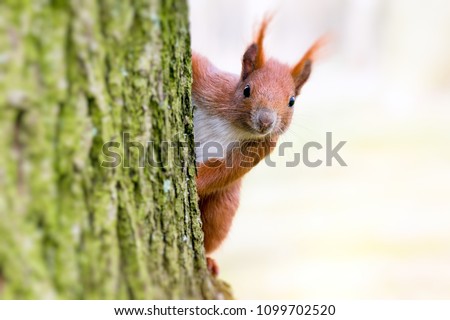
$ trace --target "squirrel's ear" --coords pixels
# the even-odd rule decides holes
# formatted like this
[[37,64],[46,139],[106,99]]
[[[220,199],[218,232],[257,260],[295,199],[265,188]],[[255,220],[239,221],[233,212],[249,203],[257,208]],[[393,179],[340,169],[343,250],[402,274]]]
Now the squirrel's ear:
[[244,54],[242,62],[242,72],[241,76],[242,80],[245,80],[256,68],[256,59],[258,52],[258,48],[257,44],[253,43],[254,44],[250,45]]
[[306,82],[311,74],[312,68],[312,64],[315,58],[317,52],[323,45],[325,38],[322,38],[317,41],[311,47],[297,64],[291,68],[291,74],[293,78],[295,83],[296,93],[298,95],[302,87]]
[[264,19],[260,27],[256,38],[254,42],[249,46],[244,54],[242,62],[242,80],[245,80],[253,71],[258,69],[262,67],[265,62],[265,57],[264,53],[263,44],[266,29],[271,18],[269,17]]

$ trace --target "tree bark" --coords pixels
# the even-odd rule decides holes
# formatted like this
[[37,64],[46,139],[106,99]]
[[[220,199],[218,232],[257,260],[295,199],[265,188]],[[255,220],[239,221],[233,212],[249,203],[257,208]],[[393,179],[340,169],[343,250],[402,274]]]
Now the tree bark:
[[[0,298],[91,299],[225,298],[229,295],[226,285],[210,276],[206,269],[201,226],[196,194],[192,110],[190,98],[191,78],[190,40],[185,0],[147,0],[133,1],[115,0],[31,1],[5,0],[0,3]],[[101,150],[107,142],[118,142],[121,146],[115,149],[123,163],[111,169],[101,164],[112,160]],[[152,140],[155,160],[166,165],[160,166],[140,163],[148,159],[152,146],[146,146]],[[124,133],[128,133],[133,142],[128,149],[124,148]],[[174,148],[166,148],[163,141],[177,142]],[[136,142],[141,143],[145,148],[136,147]],[[131,165],[126,166],[127,155]]]

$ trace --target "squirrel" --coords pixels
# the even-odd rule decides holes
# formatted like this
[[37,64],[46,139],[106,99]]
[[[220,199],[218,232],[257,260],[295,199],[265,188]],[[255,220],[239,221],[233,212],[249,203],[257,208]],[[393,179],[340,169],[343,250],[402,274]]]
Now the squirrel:
[[[315,53],[321,45],[321,39],[315,43],[293,67],[273,59],[266,59],[263,42],[268,24],[270,19],[264,19],[253,43],[248,46],[242,58],[242,70],[240,76],[219,70],[206,58],[196,52],[192,52],[192,68],[193,72],[192,99],[194,107],[194,139],[196,143],[197,187],[204,239],[204,246],[207,255],[219,247],[229,232],[235,213],[239,206],[240,190],[242,177],[270,153],[274,150],[279,136],[287,130],[292,118],[295,101],[302,87],[310,76]],[[218,267],[214,260],[207,257],[207,267],[215,277],[218,273]],[[216,152],[209,156],[211,149]]]

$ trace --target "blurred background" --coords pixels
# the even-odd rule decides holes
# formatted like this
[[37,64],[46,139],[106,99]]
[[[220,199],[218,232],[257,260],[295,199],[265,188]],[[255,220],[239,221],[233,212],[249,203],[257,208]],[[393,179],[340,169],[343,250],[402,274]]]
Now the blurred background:
[[[190,0],[192,49],[210,58],[219,68],[236,73],[240,72],[242,54],[251,40],[257,25],[266,12],[276,11],[265,44],[268,55],[293,65],[313,41],[326,32],[332,32],[333,38],[321,60],[315,64],[313,74],[296,103],[293,124],[282,140],[295,143],[290,155],[273,158],[278,166],[272,169],[263,163],[246,176],[239,209],[230,236],[214,255],[221,268],[221,277],[232,285],[237,299],[359,298],[382,299],[450,299],[450,2],[443,0],[414,1],[362,0],[271,0]],[[316,141],[324,145],[326,131],[333,132],[334,146],[341,140],[348,141],[340,153],[348,166],[343,168],[336,162],[330,167],[309,168],[302,164],[293,168],[286,167],[286,161],[292,160],[292,152],[300,152],[304,142]],[[324,149],[311,154],[311,159],[324,159]]]

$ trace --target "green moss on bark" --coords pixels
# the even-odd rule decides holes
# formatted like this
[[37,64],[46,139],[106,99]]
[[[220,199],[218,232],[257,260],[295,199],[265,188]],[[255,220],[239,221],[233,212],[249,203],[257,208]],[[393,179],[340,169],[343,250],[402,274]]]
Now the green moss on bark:
[[[186,1],[169,0],[27,1],[6,0],[0,4],[0,152],[0,298],[139,299],[164,298],[227,298],[225,286],[210,277],[206,270],[195,182],[192,108],[190,100],[191,73],[190,44]],[[112,141],[123,143],[124,132],[129,133],[130,139],[144,144],[153,140],[157,159],[166,163],[166,167],[136,166],[140,159],[138,148],[130,148],[130,167],[104,168],[99,164],[107,158],[101,153],[103,144]],[[176,142],[178,146],[167,153],[163,152],[164,141]]]

